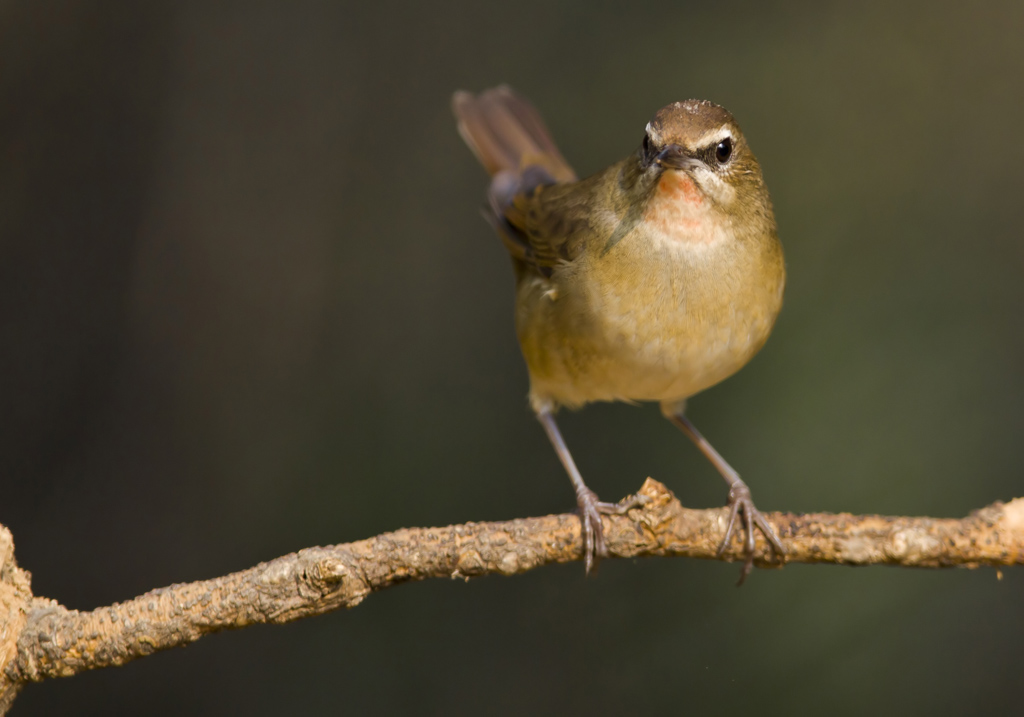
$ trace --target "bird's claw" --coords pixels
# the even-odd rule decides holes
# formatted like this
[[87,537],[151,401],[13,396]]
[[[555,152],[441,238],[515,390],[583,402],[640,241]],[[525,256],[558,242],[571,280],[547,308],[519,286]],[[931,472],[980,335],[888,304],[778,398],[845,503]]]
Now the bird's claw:
[[607,556],[607,547],[605,541],[601,515],[621,515],[634,508],[642,506],[651,499],[647,496],[636,494],[628,497],[617,503],[602,502],[592,490],[585,488],[577,494],[578,509],[580,514],[584,561],[586,574],[590,574],[596,566],[599,559]]
[[636,508],[641,507],[652,500],[650,496],[637,493],[626,497],[616,503],[600,502],[597,505],[600,512],[607,515],[620,515],[625,514],[630,510]]
[[785,549],[772,526],[757,509],[753,503],[749,488],[742,482],[738,482],[731,487],[727,503],[730,508],[725,534],[717,552],[722,555],[731,541],[738,517],[742,511],[743,529],[745,533],[744,545],[745,561],[737,584],[741,586],[753,568],[755,548],[755,527],[760,530],[767,540],[773,554],[780,559],[785,555]]
[[581,534],[583,546],[583,554],[585,566],[585,573],[589,575],[598,559],[607,555],[607,550],[603,533],[603,525],[601,519],[601,503],[594,492],[585,488],[577,492],[577,501],[581,524]]

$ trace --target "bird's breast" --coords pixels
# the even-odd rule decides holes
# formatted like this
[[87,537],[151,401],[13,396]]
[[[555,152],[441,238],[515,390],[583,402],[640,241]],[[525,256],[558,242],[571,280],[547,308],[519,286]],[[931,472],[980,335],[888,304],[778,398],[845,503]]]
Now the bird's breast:
[[784,274],[781,251],[773,233],[751,238],[733,236],[727,225],[715,224],[691,179],[684,176],[663,180],[636,229],[607,253],[590,252],[554,274],[551,280],[541,279],[519,286],[517,331],[531,374],[531,395],[571,406],[598,400],[674,400],[688,397],[728,377],[744,365],[765,342],[781,305]]

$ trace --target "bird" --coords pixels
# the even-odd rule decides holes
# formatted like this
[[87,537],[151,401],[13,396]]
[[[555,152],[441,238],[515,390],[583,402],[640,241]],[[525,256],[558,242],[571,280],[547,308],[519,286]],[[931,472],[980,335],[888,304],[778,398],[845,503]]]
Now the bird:
[[579,512],[585,573],[590,574],[598,559],[607,555],[601,514],[622,514],[643,502],[637,495],[616,503],[601,502],[584,481],[554,419],[557,411],[600,401],[658,402],[665,417],[689,437],[728,484],[728,516],[720,555],[740,528],[746,560],[739,575],[741,584],[753,567],[756,529],[764,535],[774,555],[783,560],[786,550],[772,526],[754,505],[749,487],[684,414],[687,399],[735,374],[764,346],[782,306],[786,271],[771,199],[758,162],[732,113],[714,102],[693,99],[666,105],[646,124],[639,147],[621,161],[580,180],[557,147],[536,108],[505,84],[476,94],[458,90],[451,99],[459,133],[491,177],[484,212],[511,258],[515,277],[515,328],[529,376],[529,402],[573,484]]

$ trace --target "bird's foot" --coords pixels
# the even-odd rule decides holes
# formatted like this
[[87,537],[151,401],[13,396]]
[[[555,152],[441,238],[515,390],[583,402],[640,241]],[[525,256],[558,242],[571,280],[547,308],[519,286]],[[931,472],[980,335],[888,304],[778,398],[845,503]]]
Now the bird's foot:
[[585,487],[577,493],[578,510],[580,514],[584,561],[586,574],[590,574],[596,566],[599,559],[607,556],[607,547],[605,541],[601,515],[620,515],[649,501],[649,497],[637,494],[628,497],[617,503],[601,502],[593,491]]
[[602,514],[613,515],[622,515],[635,508],[642,507],[652,499],[648,496],[637,493],[626,497],[616,503],[600,502],[597,504],[599,509]]
[[742,512],[743,528],[745,532],[744,550],[746,557],[737,585],[742,585],[752,569],[754,562],[755,540],[754,535],[755,527],[760,530],[768,542],[773,554],[781,560],[785,554],[785,549],[771,525],[754,505],[748,485],[738,480],[730,489],[727,504],[730,508],[725,534],[718,550],[719,556],[723,553],[731,541],[738,517]]

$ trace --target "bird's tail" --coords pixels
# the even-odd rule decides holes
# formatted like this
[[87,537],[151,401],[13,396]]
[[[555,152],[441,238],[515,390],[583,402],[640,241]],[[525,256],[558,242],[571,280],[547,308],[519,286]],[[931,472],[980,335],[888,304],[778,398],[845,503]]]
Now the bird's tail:
[[508,171],[518,174],[529,166],[539,166],[556,182],[575,181],[576,175],[560,153],[538,113],[530,103],[504,84],[475,96],[465,91],[456,92],[453,98],[453,110],[458,120],[459,133],[491,176]]

